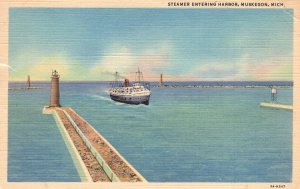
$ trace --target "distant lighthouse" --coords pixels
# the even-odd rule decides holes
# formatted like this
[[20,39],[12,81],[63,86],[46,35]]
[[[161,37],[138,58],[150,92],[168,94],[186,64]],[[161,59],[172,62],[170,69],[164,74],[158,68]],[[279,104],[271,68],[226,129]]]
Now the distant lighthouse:
[[60,107],[60,99],[59,82],[59,77],[61,76],[59,76],[57,71],[55,69],[53,72],[52,70],[51,83],[51,92],[50,103],[50,107]]
[[160,74],[160,87],[164,86],[163,85],[163,74]]
[[27,81],[27,88],[30,88],[31,86],[30,76],[28,74]]
[[273,86],[271,89],[271,98],[272,102],[276,102],[277,100],[277,88]]

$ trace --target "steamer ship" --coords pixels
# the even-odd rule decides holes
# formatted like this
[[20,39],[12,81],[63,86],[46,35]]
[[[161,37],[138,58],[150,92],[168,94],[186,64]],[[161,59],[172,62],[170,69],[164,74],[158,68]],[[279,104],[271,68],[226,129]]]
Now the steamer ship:
[[119,79],[118,72],[116,72],[116,80],[117,81],[113,82],[112,86],[109,90],[110,98],[115,101],[128,104],[132,104],[136,105],[141,104],[149,105],[149,102],[151,93],[149,85],[148,85],[143,81],[143,77],[142,73],[138,68],[138,72],[136,72],[136,77],[137,75],[138,80],[132,84],[130,84],[129,80],[125,79],[124,83],[119,82]]

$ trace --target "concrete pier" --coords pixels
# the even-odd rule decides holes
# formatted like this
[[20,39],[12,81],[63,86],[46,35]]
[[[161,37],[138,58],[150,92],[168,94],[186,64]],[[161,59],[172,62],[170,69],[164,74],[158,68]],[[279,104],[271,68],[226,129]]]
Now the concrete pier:
[[292,105],[288,105],[275,103],[262,102],[261,104],[260,102],[260,106],[263,107],[274,108],[279,109],[283,109],[291,111],[293,111],[293,107]]
[[77,162],[81,167],[79,172],[88,172],[91,179],[95,182],[108,182],[106,181],[115,182],[146,182],[146,179],[128,162],[119,153],[112,145],[85,120],[75,112],[72,108],[68,107],[45,107],[43,111],[45,113],[51,113],[56,116],[61,120],[61,127],[64,127],[68,135],[71,139],[70,141],[74,146],[73,150],[77,152],[73,152],[80,157],[79,163]]
[[[44,108],[43,110],[43,114],[52,114],[56,122],[60,132],[67,147],[74,163],[79,176],[82,182],[92,182],[93,180],[89,173],[89,172],[79,153],[76,149],[82,149],[83,151],[85,146],[79,146],[83,143],[80,140],[80,136],[79,139],[76,135],[77,133],[72,130],[72,127],[65,127],[63,123],[62,116],[58,115],[57,111],[54,111],[54,108]],[[79,141],[77,143],[73,143],[74,139]]]

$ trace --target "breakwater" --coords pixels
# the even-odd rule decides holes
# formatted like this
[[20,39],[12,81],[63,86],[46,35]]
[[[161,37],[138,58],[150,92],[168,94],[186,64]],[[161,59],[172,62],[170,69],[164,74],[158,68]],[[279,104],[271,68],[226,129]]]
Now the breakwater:
[[92,181],[97,182],[110,182],[108,181],[117,182],[145,182],[146,180],[138,171],[127,162],[125,158],[120,155],[117,150],[86,121],[80,116],[70,107],[47,107],[42,111],[45,113],[51,113],[58,116],[61,121],[61,126],[66,129],[67,133],[75,147],[71,150],[77,150],[73,153],[79,154],[81,160],[79,160],[84,167],[81,167],[80,172],[85,172],[81,170],[88,170],[89,175],[86,177],[91,177]]
[[286,110],[293,111],[293,106],[291,105],[282,104],[274,103],[263,102],[261,103],[260,104],[261,107],[273,108],[278,109],[282,109]]
[[[161,88],[269,88],[273,87],[271,86],[265,85],[267,86],[257,85],[242,86],[236,85],[164,85],[162,86],[158,85],[154,85],[150,87]],[[292,88],[292,86],[276,86],[276,88]]]
[[8,88],[8,90],[28,90],[37,89],[41,89],[45,87],[11,87],[13,88]]

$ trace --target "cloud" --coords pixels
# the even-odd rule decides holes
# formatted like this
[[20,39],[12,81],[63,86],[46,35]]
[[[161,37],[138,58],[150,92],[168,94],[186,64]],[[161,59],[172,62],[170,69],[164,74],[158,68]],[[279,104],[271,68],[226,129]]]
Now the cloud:
[[163,45],[158,48],[154,49],[155,48],[149,48],[145,50],[138,53],[136,51],[135,53],[130,49],[126,47],[122,47],[118,49],[111,50],[111,52],[105,54],[98,63],[91,68],[89,73],[93,78],[97,79],[110,80],[114,80],[113,75],[117,72],[123,76],[131,80],[135,80],[135,76],[138,68],[143,71],[143,75],[145,80],[158,80],[160,76],[159,74],[162,72],[165,67],[169,66],[169,49]]
[[28,74],[30,74],[32,78],[39,78],[39,80],[50,80],[50,77],[52,70],[57,70],[61,76],[62,74],[64,78],[65,77],[69,74],[71,67],[65,59],[60,57],[48,57],[43,59],[37,64],[36,64],[29,69]]
[[123,48],[118,49],[118,50],[107,53],[101,58],[100,62],[95,65],[90,69],[89,73],[92,77],[96,79],[111,80],[115,72],[125,73],[129,71],[135,64],[135,60],[133,55],[128,48],[123,47]]
[[[94,65],[89,64],[85,65],[81,62],[73,59],[65,54],[61,55],[58,54],[41,58],[32,64],[27,64],[22,67],[18,67],[15,72],[10,72],[9,77],[12,81],[25,81],[28,74],[34,80],[50,81],[51,70],[57,69],[63,80],[77,81],[92,80],[100,81],[105,80],[114,80],[116,70],[122,76],[131,80],[135,80],[136,72],[138,68],[143,72],[144,81],[160,81],[160,73],[163,73],[164,81],[220,81],[263,80],[292,80],[292,57],[271,57],[262,59],[254,58],[246,54],[237,59],[235,59],[230,62],[226,62],[222,60],[211,60],[204,63],[195,61],[193,66],[186,72],[182,72],[175,69],[177,64],[172,64],[170,57],[170,48],[166,45],[158,45],[158,48],[148,48],[137,52],[127,47],[115,48],[104,54],[100,60]],[[8,67],[8,65],[0,64],[0,67]],[[173,70],[177,71],[168,73],[167,70]]]
[[261,63],[250,63],[243,65],[244,72],[247,71],[249,75],[249,78],[255,80],[292,80],[292,71],[293,73],[292,61],[291,57],[274,57],[268,59]]
[[189,72],[185,74],[186,80],[195,80],[193,81],[202,80],[212,81],[219,80],[217,81],[224,80],[234,80],[238,79],[237,76],[238,71],[239,73],[240,66],[234,63],[228,63],[216,61],[214,62],[208,62],[204,64],[201,64],[198,66],[193,67]]
[[57,70],[61,76],[62,80],[93,80],[97,81],[106,80],[113,80],[116,72],[120,75],[131,80],[135,80],[135,76],[138,68],[143,72],[144,80],[151,80],[158,81],[161,73],[165,67],[169,66],[169,54],[168,49],[165,45],[161,45],[160,48],[147,48],[139,52],[135,52],[127,47],[112,48],[107,53],[106,52],[96,64],[84,64],[84,62],[76,61],[66,54],[54,54],[50,56],[46,56],[38,59],[34,62],[30,64],[20,65],[16,73],[10,74],[10,80],[15,81],[24,81],[29,74],[33,80],[50,81],[51,70]]
[[195,67],[186,74],[188,80],[209,80],[213,81],[220,80],[234,81],[249,80],[292,80],[292,61],[290,57],[274,57],[263,60],[257,60],[252,58],[247,55],[243,55],[241,58],[233,62],[225,62],[218,60],[209,62]]
[[163,46],[162,47],[155,49],[149,49],[141,53],[142,54],[138,57],[137,58],[137,62],[138,66],[143,67],[143,69],[149,70],[153,72],[161,72],[165,67],[169,66],[169,50],[167,47]]
[[30,75],[32,80],[47,81],[49,81],[51,76],[52,70],[57,70],[61,76],[62,80],[82,80],[83,78],[86,74],[80,74],[83,70],[84,69],[80,63],[70,60],[65,56],[55,55],[51,55],[53,56],[44,57],[35,63],[27,65],[21,68],[20,68],[15,72],[11,74],[10,75],[10,80],[17,81],[21,81],[26,79],[27,75]]

